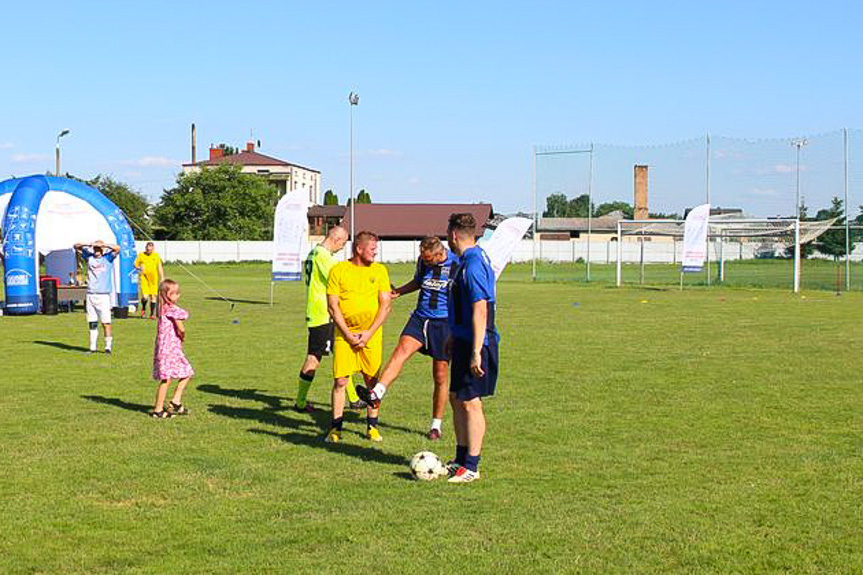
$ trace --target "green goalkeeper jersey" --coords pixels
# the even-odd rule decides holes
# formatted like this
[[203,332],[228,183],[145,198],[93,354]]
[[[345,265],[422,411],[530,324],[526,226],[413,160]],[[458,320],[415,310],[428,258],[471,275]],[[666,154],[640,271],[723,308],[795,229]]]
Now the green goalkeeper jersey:
[[337,262],[333,254],[321,245],[317,245],[308,255],[303,265],[304,278],[307,288],[307,298],[306,319],[307,327],[314,327],[326,324],[330,321],[327,304],[326,288],[330,271]]

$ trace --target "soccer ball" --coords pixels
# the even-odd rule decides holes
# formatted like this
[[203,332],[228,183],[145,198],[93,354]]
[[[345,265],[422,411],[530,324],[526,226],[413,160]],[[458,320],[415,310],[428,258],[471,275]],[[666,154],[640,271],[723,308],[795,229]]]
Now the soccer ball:
[[409,464],[410,469],[412,474],[415,479],[423,481],[429,481],[438,478],[447,472],[444,464],[436,454],[428,451],[423,451],[414,455]]

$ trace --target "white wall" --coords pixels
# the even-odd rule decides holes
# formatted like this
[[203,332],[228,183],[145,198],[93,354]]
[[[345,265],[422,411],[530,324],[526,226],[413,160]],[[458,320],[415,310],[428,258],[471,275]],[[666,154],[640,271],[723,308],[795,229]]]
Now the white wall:
[[[272,261],[272,241],[156,241],[156,249],[164,261],[207,262]],[[544,240],[536,243],[537,259],[564,263],[587,258],[587,242],[583,240],[560,241]],[[419,241],[380,241],[377,260],[387,263],[415,262],[419,252]],[[664,241],[660,242],[644,242],[644,258],[647,263],[679,263],[683,244]],[[617,242],[593,241],[590,246],[590,259],[592,263],[615,263],[617,258]],[[726,241],[722,250],[725,260],[752,259],[759,245],[755,243],[742,244]],[[511,262],[530,262],[533,256],[534,244],[532,240],[522,240],[513,253]],[[622,260],[629,263],[641,262],[641,245],[635,241],[623,241]],[[852,252],[852,261],[863,261],[863,244],[858,244]],[[711,252],[711,261],[719,260],[719,245],[716,241]],[[336,258],[342,260],[351,248],[349,244]],[[143,251],[146,242],[140,241],[135,243],[138,251]]]

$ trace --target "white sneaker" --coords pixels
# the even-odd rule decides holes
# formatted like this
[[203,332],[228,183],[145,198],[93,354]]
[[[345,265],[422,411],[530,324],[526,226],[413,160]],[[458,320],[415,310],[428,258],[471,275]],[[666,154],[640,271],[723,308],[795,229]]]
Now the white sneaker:
[[462,466],[448,479],[448,483],[468,483],[479,479],[480,475],[479,471],[472,471],[463,466]]

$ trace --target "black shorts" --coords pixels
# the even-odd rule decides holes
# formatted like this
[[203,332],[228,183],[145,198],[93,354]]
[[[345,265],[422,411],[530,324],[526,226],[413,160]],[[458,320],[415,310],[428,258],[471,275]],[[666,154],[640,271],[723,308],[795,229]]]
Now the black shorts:
[[451,364],[450,392],[455,394],[458,399],[466,401],[479,397],[486,397],[494,394],[498,372],[498,344],[496,336],[490,333],[488,344],[484,345],[481,352],[481,366],[484,372],[483,377],[475,377],[470,370],[470,365],[473,343],[457,339],[453,340]]
[[447,319],[428,319],[412,314],[401,333],[402,336],[408,336],[423,344],[419,352],[436,360],[448,361],[449,359],[445,352],[445,345],[446,341],[449,336],[449,325]]
[[308,328],[308,339],[307,354],[316,357],[320,362],[321,356],[329,355],[332,349],[334,333],[334,324],[331,322],[323,325]]

